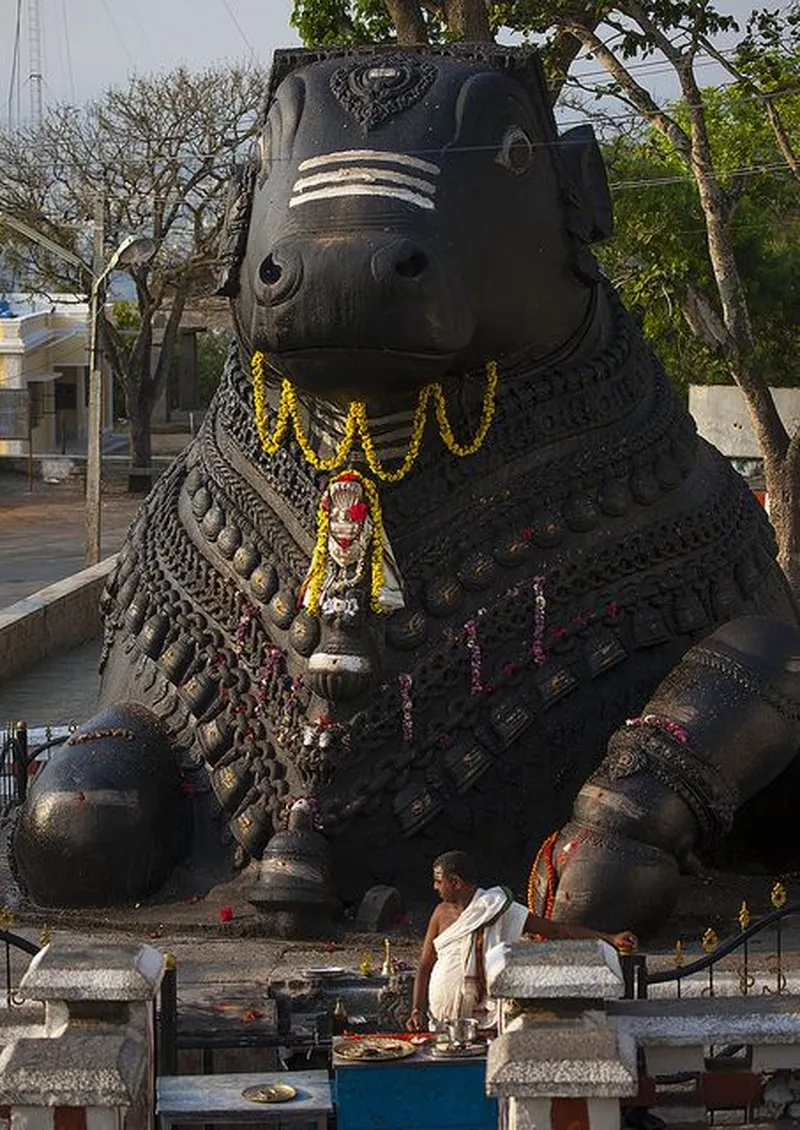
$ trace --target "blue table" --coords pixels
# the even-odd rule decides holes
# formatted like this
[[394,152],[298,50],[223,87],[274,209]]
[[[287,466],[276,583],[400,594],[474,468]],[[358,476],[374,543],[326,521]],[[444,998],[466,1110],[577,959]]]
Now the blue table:
[[445,1059],[435,1057],[425,1048],[419,1048],[412,1057],[396,1061],[364,1062],[345,1061],[334,1056],[334,1099],[336,1104],[338,1130],[498,1130],[498,1109],[497,1100],[485,1095],[485,1057]]

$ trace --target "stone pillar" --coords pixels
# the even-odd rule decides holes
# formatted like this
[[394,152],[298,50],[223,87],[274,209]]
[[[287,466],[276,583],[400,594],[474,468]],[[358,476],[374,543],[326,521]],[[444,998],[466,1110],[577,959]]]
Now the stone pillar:
[[499,1097],[502,1109],[501,1124],[512,1130],[620,1130],[620,1099],[637,1094],[638,1078],[635,1041],[608,1023],[605,1003],[622,998],[625,989],[617,953],[607,943],[562,941],[542,943],[522,941],[495,947],[487,956],[487,983],[490,996],[500,1001],[500,1035],[490,1044],[487,1060],[487,1093]]
[[0,1059],[0,1090],[6,1106],[0,1108],[0,1118],[9,1121],[12,1130],[152,1130],[154,1123],[154,1002],[163,974],[163,956],[147,945],[95,946],[77,949],[52,944],[35,956],[20,983],[20,991],[30,999],[45,1002],[44,1024],[40,1033],[21,1035],[9,1040]]

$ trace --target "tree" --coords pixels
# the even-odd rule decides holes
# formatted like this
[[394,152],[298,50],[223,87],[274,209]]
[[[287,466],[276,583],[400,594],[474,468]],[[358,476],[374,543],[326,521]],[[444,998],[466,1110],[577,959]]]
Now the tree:
[[[549,69],[558,90],[570,60],[582,49],[604,69],[609,80],[595,88],[596,96],[614,96],[661,135],[672,156],[691,181],[702,214],[711,283],[706,291],[696,288],[693,303],[683,305],[697,335],[710,342],[741,389],[763,457],[765,477],[779,549],[779,559],[796,594],[800,594],[800,508],[794,505],[800,486],[800,429],[791,437],[782,422],[758,362],[761,349],[755,333],[747,290],[737,257],[734,231],[742,190],[752,170],[742,164],[729,173],[722,169],[710,135],[706,101],[697,74],[697,62],[706,55],[724,64],[742,92],[756,101],[771,125],[784,167],[797,174],[796,148],[779,107],[798,87],[797,49],[800,44],[800,10],[795,0],[786,13],[769,9],[753,15],[738,53],[731,59],[716,47],[718,33],[739,31],[734,17],[718,12],[708,0],[661,0],[645,5],[638,0],[620,0],[612,5],[582,3],[578,0],[549,0],[545,4],[522,0],[497,3],[480,0],[384,0],[390,16],[401,8],[404,19],[416,10],[429,30],[431,19],[443,21],[445,33],[457,39],[487,39],[498,22],[528,36],[540,35],[558,61]],[[665,60],[677,83],[687,113],[683,122],[638,79],[634,60],[656,55]],[[347,17],[356,29],[364,26],[364,15],[377,7],[377,0],[296,0],[294,19],[302,34],[303,18],[313,12],[318,22],[335,7],[340,19]],[[488,34],[473,34],[482,11],[488,24]],[[395,24],[397,42],[414,42],[406,37],[398,19]]]
[[[729,383],[727,363],[714,339],[691,330],[700,295],[713,295],[714,283],[705,238],[705,226],[697,192],[685,169],[659,131],[639,126],[610,138],[602,147],[614,199],[615,238],[599,249],[598,258],[630,307],[640,314],[644,331],[653,342],[673,381],[682,388],[687,383]],[[736,86],[703,90],[709,131],[720,175],[729,178],[746,167],[732,229],[735,255],[744,280],[756,342],[756,363],[768,385],[800,385],[800,356],[797,349],[797,311],[800,307],[800,214],[797,207],[797,188],[792,171],[783,163],[772,127],[758,101]],[[788,137],[800,132],[800,107],[787,105],[782,112]],[[678,103],[667,110],[677,120],[685,123],[689,111]]]
[[[151,261],[129,269],[137,316],[119,328],[103,316],[100,324],[104,351],[124,390],[132,466],[145,468],[151,465],[150,425],[153,407],[163,387],[184,307],[191,297],[211,289],[217,241],[223,218],[228,179],[233,165],[254,134],[263,97],[263,77],[252,70],[232,67],[193,75],[181,68],[162,76],[132,78],[126,89],[113,89],[85,107],[58,106],[52,109],[39,129],[0,134],[0,211],[33,227],[83,259],[87,269],[81,273],[34,244],[17,244],[18,255],[34,275],[62,288],[87,290],[91,284],[91,216],[101,219],[107,245],[113,249],[129,232],[151,235],[157,249]],[[152,361],[157,319],[163,321],[162,342],[155,366]]]
[[[527,0],[387,0],[295,0],[290,22],[307,46],[341,44],[396,43],[400,45],[432,44],[450,40],[473,42],[491,42],[504,29],[527,36],[534,30],[548,30],[538,27],[541,12],[551,12],[554,4],[540,5]],[[554,98],[562,86],[570,65],[582,46],[578,39],[554,26],[545,53],[545,64]],[[591,0],[574,0],[571,7],[575,16],[593,29],[613,5]]]

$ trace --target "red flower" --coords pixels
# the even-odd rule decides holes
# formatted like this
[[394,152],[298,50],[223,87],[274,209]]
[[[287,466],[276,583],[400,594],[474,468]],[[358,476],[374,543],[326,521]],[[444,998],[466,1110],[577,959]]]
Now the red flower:
[[525,525],[521,530],[521,536],[526,540],[531,540],[533,536],[533,528],[529,525]]
[[369,511],[368,506],[363,502],[358,502],[351,505],[348,510],[348,516],[352,522],[361,523],[367,518]]
[[226,923],[232,921],[234,917],[234,913],[232,907],[227,905],[220,908],[219,913],[219,918],[222,923]]
[[333,481],[358,481],[360,476],[356,473],[351,471],[347,471],[337,475]]

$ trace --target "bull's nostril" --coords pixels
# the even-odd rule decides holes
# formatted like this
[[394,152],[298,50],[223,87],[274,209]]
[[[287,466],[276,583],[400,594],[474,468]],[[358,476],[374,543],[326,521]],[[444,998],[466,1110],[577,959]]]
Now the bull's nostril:
[[422,250],[415,249],[395,262],[395,270],[398,275],[403,278],[413,279],[418,278],[424,273],[428,265],[428,258]]
[[283,273],[283,269],[279,263],[278,264],[271,253],[262,261],[259,272],[261,281],[267,285],[274,285],[280,280]]

